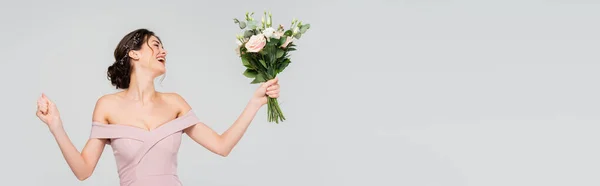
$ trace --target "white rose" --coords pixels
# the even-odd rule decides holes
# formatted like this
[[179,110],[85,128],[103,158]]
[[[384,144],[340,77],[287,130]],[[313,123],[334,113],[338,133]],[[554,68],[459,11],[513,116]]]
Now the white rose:
[[263,35],[268,38],[272,37],[274,35],[275,31],[275,29],[271,27],[268,28],[267,28],[263,31]]

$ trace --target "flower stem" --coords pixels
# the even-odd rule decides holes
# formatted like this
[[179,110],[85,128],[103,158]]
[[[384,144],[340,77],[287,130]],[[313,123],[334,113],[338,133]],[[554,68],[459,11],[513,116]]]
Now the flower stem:
[[268,121],[277,123],[281,122],[285,120],[285,117],[282,112],[278,102],[277,98],[268,98],[268,112],[267,110],[268,117]]

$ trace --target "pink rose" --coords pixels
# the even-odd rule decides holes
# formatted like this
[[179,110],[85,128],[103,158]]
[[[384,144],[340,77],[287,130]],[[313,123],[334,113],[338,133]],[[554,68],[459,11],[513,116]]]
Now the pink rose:
[[248,52],[259,52],[266,44],[266,40],[263,34],[259,34],[257,35],[253,35],[245,45],[246,48]]
[[284,37],[284,32],[282,31],[276,31],[273,35],[272,37],[276,39],[280,39],[283,35]]
[[292,42],[294,38],[293,37],[289,37],[289,35],[286,39],[285,43],[280,46],[283,48],[287,47],[288,44]]

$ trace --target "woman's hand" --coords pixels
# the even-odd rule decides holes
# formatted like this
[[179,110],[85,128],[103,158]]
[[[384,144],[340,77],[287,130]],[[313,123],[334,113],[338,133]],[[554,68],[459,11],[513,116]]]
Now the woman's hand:
[[278,77],[275,78],[264,83],[256,90],[252,99],[252,101],[257,103],[261,106],[267,103],[267,96],[271,98],[277,98],[279,97],[280,87],[278,83]]
[[37,104],[37,110],[36,114],[38,118],[42,121],[51,129],[57,128],[62,126],[62,121],[61,121],[59,112],[55,104],[44,94],[42,94],[42,96],[38,99]]

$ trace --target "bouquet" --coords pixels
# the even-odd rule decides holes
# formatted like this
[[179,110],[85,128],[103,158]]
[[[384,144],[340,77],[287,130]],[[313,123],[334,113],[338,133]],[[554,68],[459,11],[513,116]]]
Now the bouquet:
[[[303,34],[310,28],[310,24],[304,24],[300,21],[294,18],[291,23],[290,27],[286,29],[281,25],[275,28],[272,27],[272,16],[270,12],[265,12],[260,22],[253,19],[254,12],[247,13],[244,20],[234,19],[234,23],[238,25],[241,30],[241,34],[237,34],[237,43],[236,52],[246,69],[243,73],[243,75],[254,80],[250,84],[262,83],[275,78],[280,73],[291,63],[289,51],[296,51],[294,41],[300,39]],[[278,123],[285,120],[283,113],[276,98],[268,97],[268,121]]]

